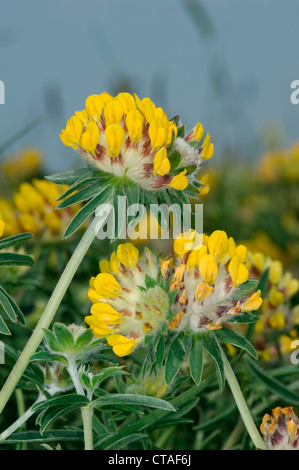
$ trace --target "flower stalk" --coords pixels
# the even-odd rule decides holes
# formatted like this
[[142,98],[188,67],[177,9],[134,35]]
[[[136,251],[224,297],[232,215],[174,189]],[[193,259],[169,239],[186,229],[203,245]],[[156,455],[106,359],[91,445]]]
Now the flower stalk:
[[93,429],[92,424],[93,410],[92,406],[87,406],[81,409],[82,415],[83,424],[84,436],[85,450],[93,450]]
[[238,382],[231,366],[227,358],[222,349],[221,348],[221,352],[224,366],[225,375],[236,403],[245,426],[254,444],[257,449],[265,450],[267,449],[264,442],[257,429],[249,410]]
[[42,315],[28,342],[7,379],[0,393],[0,413],[1,413],[13,392],[17,384],[21,378],[30,360],[30,357],[35,353],[43,338],[45,329],[49,328],[50,325],[73,278],[85,255],[95,237],[96,231],[96,225],[98,222],[95,217],[86,231],[65,268],[54,290]]

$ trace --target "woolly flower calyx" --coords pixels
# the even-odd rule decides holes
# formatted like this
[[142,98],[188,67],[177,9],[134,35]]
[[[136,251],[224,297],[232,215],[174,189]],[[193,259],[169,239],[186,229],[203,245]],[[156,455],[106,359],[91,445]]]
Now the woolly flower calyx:
[[292,407],[280,408],[282,407],[277,407],[271,411],[273,416],[266,414],[263,419],[260,429],[264,437],[265,442],[269,450],[299,450],[299,429],[298,431],[299,422],[298,418],[294,412]]
[[177,238],[174,243],[174,249],[176,256],[175,263],[162,263],[161,272],[167,282],[171,278],[170,289],[177,292],[173,310],[176,316],[170,323],[169,328],[179,331],[191,331],[195,333],[202,333],[212,330],[218,330],[222,328],[224,322],[231,321],[244,312],[256,311],[262,303],[259,290],[253,294],[249,295],[257,283],[248,281],[249,273],[245,266],[246,256],[246,247],[242,245],[237,246],[232,238],[228,237],[224,231],[216,230],[209,236],[191,230]]
[[141,100],[136,94],[121,92],[115,98],[104,91],[103,93],[89,96],[86,100],[84,110],[78,111],[68,120],[65,129],[61,130],[60,138],[64,144],[78,151],[86,160],[90,166],[104,173],[119,178],[125,178],[134,183],[143,190],[154,191],[161,189],[172,189],[180,192],[188,189],[198,193],[198,187],[202,185],[197,181],[196,177],[202,160],[206,160],[212,157],[214,149],[208,133],[202,144],[203,128],[199,122],[186,136],[184,126],[180,124],[178,118],[169,119],[162,108],[157,106],[147,97]]
[[144,344],[146,337],[151,337],[161,330],[166,323],[166,319],[169,311],[169,300],[168,295],[157,283],[159,272],[158,266],[151,252],[147,248],[141,256],[138,250],[132,243],[119,244],[117,251],[112,253],[110,261],[104,260],[100,262],[101,273],[91,279],[88,295],[93,304],[91,308],[91,315],[85,317],[85,321],[90,327],[94,333],[95,337],[106,337],[107,343],[112,347],[115,354],[121,357],[131,354],[137,346]]

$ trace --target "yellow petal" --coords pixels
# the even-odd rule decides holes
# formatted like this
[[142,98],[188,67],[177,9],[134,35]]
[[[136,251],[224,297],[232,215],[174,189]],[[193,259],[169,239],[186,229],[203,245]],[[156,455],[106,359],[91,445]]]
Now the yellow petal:
[[215,256],[214,256],[210,254],[205,254],[201,259],[199,263],[199,271],[203,279],[207,284],[212,285],[215,283],[217,276],[218,272],[218,268],[217,263]]
[[101,260],[99,264],[100,269],[101,273],[109,273],[111,272],[110,265],[109,261],[107,260]]
[[93,285],[98,294],[105,297],[116,297],[121,295],[122,290],[119,284],[116,279],[112,274],[108,273],[101,273],[96,276],[96,277]]
[[99,121],[100,117],[105,105],[112,97],[106,93],[105,92],[99,95],[92,95],[87,98],[85,103],[86,109],[87,112],[89,117],[95,121]]
[[234,285],[236,287],[245,282],[248,280],[249,273],[247,269],[242,263],[240,258],[239,255],[234,255],[231,260],[228,266],[228,270]]
[[167,157],[167,151],[165,146],[163,146],[163,147],[159,149],[155,155],[154,160],[154,174],[157,175],[157,174],[162,176],[166,174],[170,171],[170,166],[171,166],[168,158]]
[[119,274],[119,263],[116,252],[114,252],[111,254],[110,261],[110,267],[111,271],[117,274],[118,272]]
[[173,188],[177,190],[183,190],[187,188],[189,183],[188,178],[185,176],[187,172],[186,168],[185,170],[178,174],[179,175],[174,176],[169,185],[169,188]]
[[153,118],[150,123],[149,130],[148,130],[152,148],[155,150],[165,145],[168,135],[168,123],[167,119],[166,121],[160,118]]
[[86,131],[82,134],[80,141],[80,146],[88,152],[93,154],[95,150],[95,149],[99,142],[100,134],[98,126],[94,121],[88,123],[86,127]]
[[228,248],[228,239],[227,235],[224,231],[218,230],[216,230],[210,235],[208,243],[209,253],[215,256],[217,261],[217,262],[221,261],[227,252]]
[[133,340],[122,335],[116,334],[112,334],[114,335],[110,335],[107,339],[108,344],[113,347],[113,351],[117,356],[122,357],[131,354],[135,348],[137,346],[138,342],[137,340]]
[[117,257],[120,262],[125,266],[128,268],[136,268],[139,255],[139,252],[137,248],[131,243],[127,243],[123,244],[120,244],[117,249]]
[[189,271],[199,265],[199,263],[202,257],[207,254],[207,246],[205,245],[199,245],[197,248],[192,250],[189,255],[187,262],[187,270]]
[[202,124],[199,121],[193,129],[193,135],[191,140],[201,141],[200,140],[202,139],[204,131]]
[[141,113],[138,109],[134,108],[128,112],[128,113],[126,117],[126,127],[127,127],[130,139],[134,142],[139,142],[142,136],[143,128],[143,117]]
[[134,98],[130,93],[124,92],[120,92],[117,96],[116,98],[121,102],[123,109],[124,113],[126,114],[131,110],[135,108],[136,110],[136,106]]
[[119,155],[120,151],[124,138],[124,131],[122,127],[118,124],[112,124],[108,126],[107,127],[105,132],[108,150],[109,155],[113,158]]
[[104,108],[104,115],[107,127],[108,126],[112,124],[119,124],[122,118],[124,113],[124,109],[120,101],[116,98],[114,98],[107,103]]
[[260,296],[261,292],[262,291],[258,290],[246,301],[242,304],[241,309],[242,312],[248,312],[257,310],[261,305],[263,301],[261,297]]

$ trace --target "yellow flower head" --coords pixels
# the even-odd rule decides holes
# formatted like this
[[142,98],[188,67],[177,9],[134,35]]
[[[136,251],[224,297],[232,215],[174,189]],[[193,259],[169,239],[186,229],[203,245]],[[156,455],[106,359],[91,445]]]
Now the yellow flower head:
[[158,284],[148,287],[146,279],[150,277],[153,281],[157,281],[159,273],[157,264],[150,250],[146,249],[142,255],[131,243],[119,244],[117,251],[112,253],[110,261],[100,262],[101,273],[91,279],[88,295],[93,304],[91,308],[91,314],[84,319],[90,326],[96,337],[106,336],[108,344],[112,346],[115,354],[121,357],[130,354],[139,345],[143,344],[146,335],[153,335],[160,331],[166,320],[169,309],[169,303],[168,294]]
[[42,154],[40,150],[36,148],[25,148],[15,154],[4,159],[0,166],[6,181],[10,184],[14,184],[31,178],[37,175],[40,171],[43,158]]
[[56,238],[60,239],[71,219],[76,213],[79,206],[74,206],[66,210],[61,210],[55,209],[58,203],[57,199],[63,192],[64,188],[45,180],[34,179],[31,183],[25,182],[20,185],[18,190],[14,196],[14,201],[10,202],[5,200],[0,200],[0,207],[3,217],[3,222],[6,226],[5,232],[9,236],[15,235],[21,232],[30,232],[44,237],[45,240]]
[[268,271],[268,282],[267,289],[261,311],[261,316],[259,321],[256,325],[254,332],[253,340],[258,350],[262,348],[266,350],[271,349],[271,358],[275,359],[279,353],[277,346],[273,341],[273,330],[280,332],[285,331],[279,338],[278,344],[282,355],[289,353],[292,340],[289,335],[296,324],[294,312],[290,305],[290,299],[299,290],[299,283],[298,279],[293,278],[290,272],[284,272],[282,264],[280,260],[274,260],[260,252],[254,253],[248,252],[248,265],[250,277],[259,280],[265,271]]
[[138,96],[123,92],[114,97],[105,92],[98,95],[94,94],[88,97],[85,102],[85,109],[76,112],[68,121],[65,129],[61,131],[60,138],[64,144],[79,151],[93,167],[103,172],[109,173],[120,178],[127,178],[145,190],[155,191],[159,189],[170,189],[178,191],[183,191],[188,187],[190,182],[197,182],[196,177],[201,161],[212,156],[212,145],[208,134],[200,148],[200,142],[203,136],[203,127],[199,122],[188,136],[184,136],[183,125],[178,128],[179,122],[168,118],[164,110],[156,105],[147,97],[141,100]]
[[170,327],[179,331],[188,329],[194,332],[203,332],[209,330],[221,329],[223,323],[243,312],[250,312],[259,309],[262,303],[260,290],[252,294],[238,294],[238,288],[248,280],[248,271],[245,266],[246,258],[246,248],[242,245],[237,246],[232,238],[228,238],[225,232],[216,230],[209,236],[191,231],[185,233],[176,238],[174,242],[174,251],[176,255],[176,263],[164,263],[161,268],[162,275],[166,279],[172,278],[170,285],[170,291],[177,290],[177,295],[172,309],[175,315]]

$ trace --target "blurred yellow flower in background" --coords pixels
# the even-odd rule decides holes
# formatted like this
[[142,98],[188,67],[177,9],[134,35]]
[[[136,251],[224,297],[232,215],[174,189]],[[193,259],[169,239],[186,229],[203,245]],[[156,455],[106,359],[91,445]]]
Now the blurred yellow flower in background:
[[71,219],[78,209],[79,206],[62,210],[55,209],[58,204],[56,200],[63,192],[65,188],[44,180],[34,179],[31,183],[27,182],[23,182],[14,194],[12,202],[0,197],[0,207],[5,225],[5,235],[10,236],[23,232],[30,232],[36,235],[43,235],[45,239],[61,238],[64,231]]

